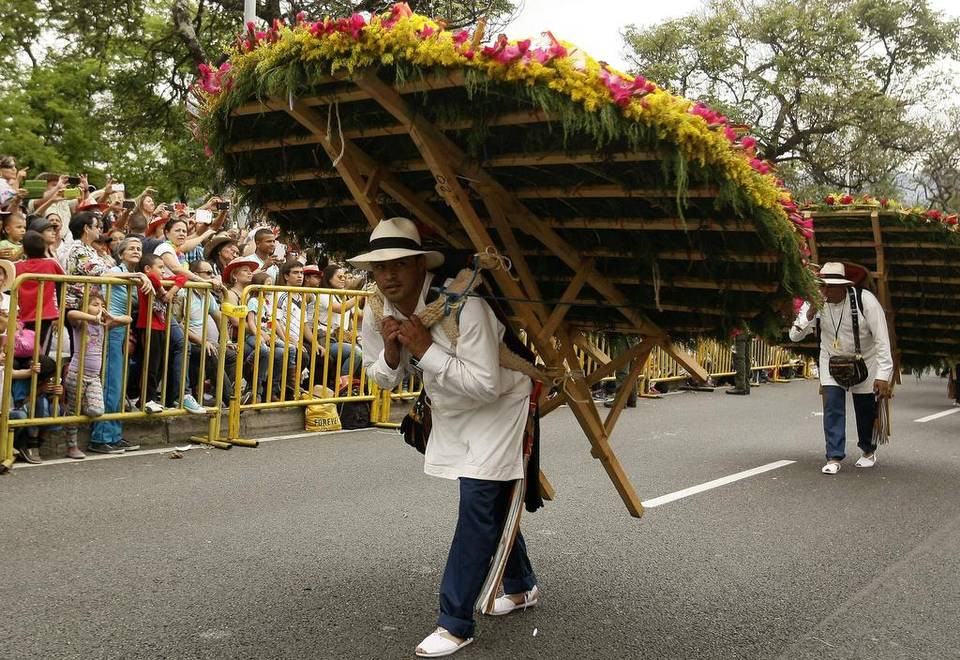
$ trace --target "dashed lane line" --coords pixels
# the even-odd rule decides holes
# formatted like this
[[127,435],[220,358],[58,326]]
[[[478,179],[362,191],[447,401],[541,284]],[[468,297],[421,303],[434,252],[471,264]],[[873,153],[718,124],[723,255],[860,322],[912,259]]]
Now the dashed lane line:
[[923,423],[935,420],[955,413],[960,412],[960,407],[956,407],[937,413],[925,416],[914,420],[914,422]]
[[722,486],[795,463],[793,460],[781,460],[730,475],[711,481],[641,502],[644,508],[652,508]]

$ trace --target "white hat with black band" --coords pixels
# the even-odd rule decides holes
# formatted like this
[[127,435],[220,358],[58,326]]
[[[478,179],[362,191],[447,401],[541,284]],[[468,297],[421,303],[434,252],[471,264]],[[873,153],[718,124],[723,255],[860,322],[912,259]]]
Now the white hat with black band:
[[849,286],[854,285],[854,282],[846,278],[846,270],[844,264],[839,262],[828,262],[823,264],[817,276],[823,284],[830,286]]
[[390,261],[410,256],[425,255],[427,271],[433,269],[443,264],[444,257],[440,252],[423,250],[419,232],[414,222],[401,216],[380,221],[371,234],[369,244],[369,251],[347,260],[355,267],[367,270],[372,270],[371,263]]

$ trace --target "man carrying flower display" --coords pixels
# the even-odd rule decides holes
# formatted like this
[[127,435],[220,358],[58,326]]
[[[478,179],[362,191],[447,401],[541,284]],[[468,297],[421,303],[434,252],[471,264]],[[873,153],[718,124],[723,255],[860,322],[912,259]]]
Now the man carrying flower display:
[[[419,233],[413,222],[403,217],[381,221],[371,234],[370,251],[349,261],[355,266],[371,271],[384,300],[382,321],[362,324],[363,363],[369,377],[384,389],[394,389],[410,371],[419,374],[431,401],[432,427],[426,448],[424,470],[427,474],[460,481],[459,516],[441,585],[439,627],[419,644],[415,652],[422,657],[437,657],[451,654],[473,641],[475,624],[473,611],[501,534],[514,481],[523,478],[522,444],[532,386],[530,377],[499,366],[499,347],[505,330],[486,301],[470,296],[458,311],[459,338],[454,345],[438,323],[427,330],[417,313],[423,313],[435,276],[429,271],[444,263],[441,253],[422,250]],[[522,535],[518,533],[506,564],[503,583],[506,594],[495,601],[493,615],[505,614],[537,605],[539,592]]]
[[[823,403],[823,418],[827,462],[822,469],[823,474],[836,475],[845,456],[845,393],[849,389],[852,395],[856,417],[859,447],[863,453],[855,465],[860,468],[872,468],[877,462],[877,447],[873,439],[873,428],[877,417],[878,399],[890,397],[890,383],[894,368],[885,314],[881,304],[871,292],[854,288],[854,282],[848,279],[843,263],[825,263],[818,274],[825,303],[820,313],[810,301],[803,304],[789,333],[791,341],[799,341],[819,326],[820,344],[819,370]],[[854,360],[861,357],[865,368],[859,375],[851,375],[847,366]]]

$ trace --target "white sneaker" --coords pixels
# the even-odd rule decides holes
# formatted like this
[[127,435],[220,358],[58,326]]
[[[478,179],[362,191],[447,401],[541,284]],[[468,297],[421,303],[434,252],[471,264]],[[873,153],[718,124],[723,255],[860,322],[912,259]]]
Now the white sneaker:
[[860,459],[858,459],[856,463],[856,467],[861,468],[868,468],[872,467],[876,464],[877,460],[877,453],[875,450],[874,453],[868,457],[866,454],[862,455]]
[[206,414],[206,410],[198,404],[198,403],[192,395],[186,394],[182,401],[182,408],[188,412],[194,414]]
[[163,412],[164,409],[162,405],[155,401],[149,401],[145,404],[144,408],[147,413],[154,414]]

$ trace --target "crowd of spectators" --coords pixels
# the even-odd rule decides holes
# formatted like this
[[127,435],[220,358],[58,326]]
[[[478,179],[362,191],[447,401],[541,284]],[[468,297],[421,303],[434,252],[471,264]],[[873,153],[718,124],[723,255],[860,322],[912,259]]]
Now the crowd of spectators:
[[[107,180],[101,189],[91,185],[87,177],[44,172],[31,181],[12,157],[0,156],[0,333],[16,333],[13,369],[4,375],[5,356],[0,351],[0,379],[11,378],[11,398],[3,407],[13,419],[139,411],[156,415],[172,408],[199,415],[228,402],[240,373],[242,402],[297,398],[306,380],[302,366],[326,361],[334,379],[359,373],[361,358],[356,341],[340,340],[339,327],[355,329],[363,317],[355,299],[309,291],[250,296],[246,317],[221,316],[222,304],[241,305],[244,288],[252,284],[334,289],[361,288],[363,283],[313,249],[305,251],[268,223],[241,228],[232,220],[230,203],[215,194],[194,209],[184,203],[158,203],[156,190],[149,188],[130,198],[123,184]],[[49,434],[63,431],[68,458],[83,459],[76,424],[18,427],[15,444],[23,461],[41,462],[39,448]],[[93,422],[87,452],[118,453],[139,448],[124,438],[122,422],[115,419]],[[11,309],[8,292],[19,275],[127,279],[127,284],[101,284],[93,280],[61,284],[26,278],[19,288],[17,309]],[[223,398],[216,402],[211,395],[219,367],[224,371]],[[241,325],[244,333],[243,368],[237,371]],[[225,354],[220,357],[220,320],[227,334]]]

